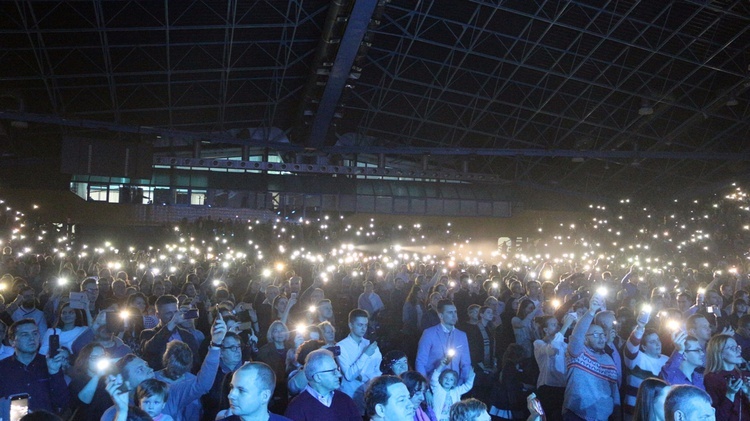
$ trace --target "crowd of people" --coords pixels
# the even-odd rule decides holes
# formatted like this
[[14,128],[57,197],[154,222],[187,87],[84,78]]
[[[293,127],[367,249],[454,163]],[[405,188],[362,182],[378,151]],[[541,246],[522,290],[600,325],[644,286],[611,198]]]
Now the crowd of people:
[[447,223],[440,226],[379,226],[374,219],[364,226],[351,226],[343,216],[259,221],[185,220],[159,231],[159,244],[85,244],[66,226],[36,220],[32,211],[7,208],[0,213],[0,391],[0,411],[11,415],[23,401],[33,415],[72,419],[184,421],[245,420],[527,420],[625,420],[750,419],[750,333],[748,257],[750,234],[750,201],[740,186],[713,195],[658,207],[642,206],[625,199],[614,205],[590,205],[576,221],[542,221],[526,242],[501,246],[487,253]]

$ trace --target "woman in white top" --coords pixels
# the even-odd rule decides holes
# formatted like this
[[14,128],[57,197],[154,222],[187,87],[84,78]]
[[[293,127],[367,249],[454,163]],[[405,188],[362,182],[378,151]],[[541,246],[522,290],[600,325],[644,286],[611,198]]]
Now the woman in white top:
[[74,309],[70,307],[70,302],[62,303],[58,308],[57,317],[54,326],[48,329],[44,334],[39,352],[40,354],[47,355],[49,350],[49,339],[51,335],[56,334],[60,336],[60,346],[72,349],[72,345],[76,338],[87,329],[85,322],[85,317],[82,310]]

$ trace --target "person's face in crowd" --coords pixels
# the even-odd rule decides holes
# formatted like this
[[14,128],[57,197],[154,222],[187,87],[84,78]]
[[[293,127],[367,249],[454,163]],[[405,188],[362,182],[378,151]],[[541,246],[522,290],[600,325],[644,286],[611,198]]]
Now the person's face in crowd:
[[59,354],[63,355],[64,359],[63,360],[60,368],[63,373],[68,374],[70,369],[71,369],[72,364],[71,363],[71,355],[69,351],[63,348],[59,349]]
[[523,317],[531,313],[535,310],[535,306],[532,302],[528,302],[524,307],[522,313]]
[[557,319],[553,317],[546,322],[546,325],[544,329],[544,333],[547,335],[553,335],[559,331],[559,323]]
[[61,311],[60,316],[60,321],[63,326],[69,325],[73,325],[76,320],[76,313],[74,309],[69,306],[65,306]]
[[383,408],[384,413],[382,419],[389,421],[410,421],[414,419],[415,407],[411,400],[409,392],[405,384],[401,383],[396,383],[388,386],[387,390],[389,398]]
[[691,305],[690,301],[687,296],[683,295],[681,295],[677,297],[677,304],[680,311],[683,312],[687,311]]
[[133,299],[133,306],[137,308],[138,308],[141,313],[141,314],[145,315],[147,311],[147,304],[145,300],[141,297],[138,297]]
[[660,355],[662,346],[658,334],[653,333],[643,337],[642,344],[643,351],[648,355],[653,357],[657,357]]
[[280,326],[276,326],[273,331],[272,334],[273,341],[277,343],[282,343],[286,341],[288,337],[288,332],[284,327]]
[[140,402],[140,408],[145,412],[152,418],[154,418],[162,413],[163,410],[166,405],[166,402],[163,396],[155,395],[142,398]]
[[364,337],[367,331],[369,320],[367,317],[356,317],[353,321],[349,323],[349,328],[352,336],[357,339],[360,339]]
[[97,363],[102,359],[107,357],[107,354],[104,348],[98,346],[93,348],[89,356],[87,363],[87,371],[90,376],[93,376],[98,370]]
[[468,316],[470,321],[478,321],[479,319],[479,308],[478,308],[475,307],[468,310]]
[[721,297],[717,292],[713,291],[710,291],[706,293],[706,305],[709,306],[720,306],[721,304]]
[[324,290],[320,289],[314,289],[310,295],[310,304],[313,305],[318,305],[319,302],[325,298]]
[[294,340],[293,341],[295,350],[297,348],[304,343],[305,339],[305,332],[301,331],[297,331],[294,336]]
[[443,284],[442,284],[437,287],[436,292],[438,292],[443,299],[447,298],[448,294],[448,288]]
[[195,286],[196,285],[190,284],[186,285],[185,294],[186,295],[190,298],[194,298],[197,294],[197,292]]
[[163,282],[157,282],[153,284],[152,291],[152,296],[157,297],[157,298],[163,295],[165,295],[165,288]]
[[441,322],[445,325],[450,327],[455,326],[458,320],[457,311],[455,305],[445,305],[440,315]]
[[315,382],[328,392],[338,389],[340,387],[342,374],[333,358],[329,357],[321,359],[318,370],[313,377]]
[[127,377],[130,386],[130,390],[134,390],[141,383],[146,380],[154,378],[154,370],[148,366],[148,364],[143,360],[139,358],[135,358],[123,368],[129,373]]
[[595,351],[603,351],[606,345],[607,335],[601,327],[597,325],[591,325],[588,330],[586,334],[585,345],[594,350]]
[[15,338],[12,344],[16,352],[25,353],[35,353],[38,351],[40,344],[40,335],[38,327],[35,323],[27,323],[18,327],[15,334]]
[[330,320],[333,316],[333,312],[332,305],[329,303],[323,303],[325,304],[320,304],[318,308],[318,311],[321,317],[325,320]]
[[711,329],[710,325],[707,319],[703,318],[696,318],[695,321],[695,328],[690,334],[698,339],[704,343],[706,343],[712,337]]
[[165,294],[170,294],[173,287],[173,283],[171,281],[167,280],[166,280],[163,282]]
[[448,373],[444,375],[443,375],[440,381],[440,385],[446,390],[451,390],[455,387],[457,380],[456,376],[452,373]]
[[430,305],[433,309],[437,309],[438,302],[442,299],[441,295],[436,293],[433,293],[430,298]]
[[226,366],[230,368],[234,368],[242,359],[242,352],[241,343],[234,337],[229,336],[225,337],[222,343],[220,357],[221,362]]
[[276,286],[268,286],[266,289],[266,296],[270,303],[272,303],[279,294],[279,288]]
[[720,289],[723,296],[729,298],[731,298],[734,293],[734,287],[730,284],[726,284],[722,285]]
[[504,313],[506,308],[506,303],[502,301],[498,301],[495,307],[495,309],[494,311],[496,316],[498,316]]
[[35,305],[36,301],[34,292],[31,290],[25,290],[22,295],[21,293],[22,299],[22,306],[26,308],[31,308]]
[[364,293],[368,294],[373,292],[374,288],[372,282],[365,282],[364,287]]
[[301,283],[300,279],[296,278],[292,278],[290,281],[290,288],[291,292],[295,292],[299,293],[301,289]]
[[578,319],[582,318],[585,315],[588,310],[585,306],[580,306],[576,308],[575,311],[577,314]]
[[489,309],[485,309],[485,311],[481,313],[481,320],[485,322],[491,322],[494,318],[494,313],[492,309],[488,308]]
[[267,403],[271,394],[270,390],[261,390],[258,386],[259,383],[256,378],[257,374],[254,370],[239,370],[233,374],[228,397],[231,413],[239,417],[255,415],[267,412]]
[[721,356],[722,360],[725,364],[733,364],[738,365],[744,363],[741,354],[741,348],[733,338],[728,339],[721,352]]
[[682,415],[682,417],[674,416],[674,420],[687,421],[716,421],[715,412],[715,408],[712,407],[710,402],[703,399],[694,399],[685,404],[686,408],[679,411]]
[[171,321],[175,314],[179,311],[178,308],[177,303],[171,303],[167,304],[163,304],[156,307],[156,315],[159,319],[162,325],[165,325]]
[[98,288],[99,286],[100,293],[107,294],[108,294],[110,290],[110,286],[109,281],[107,277],[100,277],[97,282]]
[[687,341],[685,344],[684,356],[686,361],[690,364],[697,367],[701,367],[705,365],[705,352],[697,341]]
[[426,383],[420,383],[415,386],[414,394],[410,398],[412,404],[415,408],[420,407],[421,403],[425,401],[425,397]]
[[126,289],[127,287],[124,281],[119,280],[113,283],[113,296],[119,298],[125,297],[126,295]]
[[533,281],[535,282],[530,282],[527,287],[528,291],[528,296],[531,297],[536,298],[540,297],[541,293],[541,285],[537,282]]
[[607,342],[610,343],[616,338],[617,332],[615,325],[615,315],[610,315],[612,316],[602,317],[599,323],[602,328],[607,335]]
[[97,283],[93,282],[90,282],[85,285],[85,287],[83,291],[85,292],[90,303],[95,303],[98,298],[100,290]]
[[395,375],[399,376],[405,372],[408,371],[408,361],[406,357],[403,357],[399,359],[392,363],[391,368]]
[[282,297],[277,300],[276,306],[276,310],[278,313],[282,313],[285,311],[288,301],[287,297]]
[[518,282],[513,282],[510,287],[512,295],[514,298],[518,298],[524,294],[524,291],[522,285]]
[[739,303],[735,306],[736,312],[734,312],[738,315],[743,315],[747,313],[748,308],[747,304],[743,303]]
[[332,343],[335,342],[335,331],[333,327],[329,326],[325,326],[322,328],[324,340],[328,343]]

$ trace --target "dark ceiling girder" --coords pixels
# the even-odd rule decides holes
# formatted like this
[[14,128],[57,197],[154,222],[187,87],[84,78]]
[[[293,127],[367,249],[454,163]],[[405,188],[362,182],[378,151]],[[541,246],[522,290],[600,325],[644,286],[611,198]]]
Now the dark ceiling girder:
[[276,151],[288,151],[327,154],[363,154],[412,155],[484,156],[500,156],[511,157],[526,156],[560,158],[636,159],[678,159],[740,161],[750,161],[750,150],[743,153],[725,153],[706,151],[699,152],[653,151],[585,150],[539,149],[460,148],[409,147],[400,148],[371,146],[346,146],[322,147],[311,150],[303,146],[288,143],[253,141],[249,139],[239,139],[229,136],[219,136],[214,134],[172,130],[154,127],[125,125],[91,120],[67,119],[52,115],[0,111],[0,119],[58,125],[60,126],[102,130],[145,135],[157,135],[174,138],[209,141],[219,143],[260,146],[267,147]]
[[319,147],[324,144],[333,118],[348,79],[358,51],[375,11],[379,0],[356,0],[352,8],[344,34],[341,41],[313,122],[309,137],[306,144],[312,147]]

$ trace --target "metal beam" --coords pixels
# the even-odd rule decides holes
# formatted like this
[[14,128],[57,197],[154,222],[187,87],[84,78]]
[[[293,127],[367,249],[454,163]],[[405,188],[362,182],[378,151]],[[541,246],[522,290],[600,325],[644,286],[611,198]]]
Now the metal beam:
[[350,74],[354,61],[379,0],[357,0],[353,7],[325,88],[312,125],[310,136],[306,142],[308,146],[317,147],[324,145],[328,131],[336,109]]
[[[351,154],[355,153],[397,155],[493,156],[518,157],[523,156],[557,158],[629,159],[677,159],[739,161],[750,161],[750,150],[739,153],[727,153],[704,151],[698,152],[658,151],[581,150],[549,149],[514,149],[449,147],[445,148],[421,147],[406,147],[402,148],[369,146],[355,146],[351,147],[339,146],[326,146],[315,149],[318,154]],[[150,134],[192,140],[202,140],[230,144],[265,146],[277,151],[285,151],[310,152],[305,146],[271,141],[254,141],[250,139],[239,139],[229,136],[221,136],[210,133],[203,133],[180,131],[148,126],[133,126],[90,120],[69,119],[51,115],[0,111],[0,119],[41,123],[54,125],[139,134]]]

